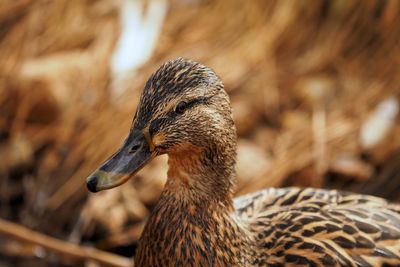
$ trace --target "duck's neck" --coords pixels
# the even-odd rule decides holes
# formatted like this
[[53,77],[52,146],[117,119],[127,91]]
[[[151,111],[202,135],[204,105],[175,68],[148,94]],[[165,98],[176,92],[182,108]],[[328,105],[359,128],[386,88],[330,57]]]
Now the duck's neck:
[[169,261],[170,265],[185,266],[244,266],[246,242],[246,235],[233,216],[232,197],[232,185],[235,177],[234,166],[235,153],[225,151],[216,156],[217,151],[213,149],[213,155],[208,154],[207,150],[197,151],[190,150],[183,154],[169,154],[169,163],[168,180],[162,195],[151,216],[145,228],[139,244],[135,262],[141,266],[156,266],[157,261],[164,262]]
[[169,162],[168,179],[165,187],[164,192],[173,194],[180,201],[190,203],[194,205],[209,203],[220,203],[227,207],[227,211],[231,211],[232,203],[233,188],[236,176],[235,169],[235,151],[217,150],[219,149],[201,149],[190,147],[190,149],[182,150],[177,153],[169,153]]

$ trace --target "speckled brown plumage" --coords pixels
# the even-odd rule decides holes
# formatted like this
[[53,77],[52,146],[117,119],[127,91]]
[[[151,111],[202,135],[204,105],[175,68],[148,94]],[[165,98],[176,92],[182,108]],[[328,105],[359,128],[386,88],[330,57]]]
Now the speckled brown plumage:
[[260,253],[252,265],[257,266],[271,265],[276,266],[296,266],[300,265],[311,266],[400,266],[400,207],[389,203],[383,199],[370,196],[353,194],[335,191],[312,189],[287,188],[283,189],[267,189],[257,193],[235,199],[235,214],[245,221],[252,240],[256,243]]
[[[159,201],[149,218],[139,242],[135,258],[135,266],[400,266],[400,205],[391,204],[381,198],[326,190],[290,188],[280,189],[268,189],[232,200],[235,181],[236,133],[228,97],[221,81],[211,69],[190,60],[178,59],[164,64],[151,76],[144,89],[126,146],[137,132],[142,132],[148,142],[141,147],[149,147],[152,157],[166,153],[169,157],[168,179]],[[98,190],[98,177],[89,178],[91,192]],[[105,171],[112,164],[106,163],[103,167]],[[134,169],[140,169],[142,164]]]

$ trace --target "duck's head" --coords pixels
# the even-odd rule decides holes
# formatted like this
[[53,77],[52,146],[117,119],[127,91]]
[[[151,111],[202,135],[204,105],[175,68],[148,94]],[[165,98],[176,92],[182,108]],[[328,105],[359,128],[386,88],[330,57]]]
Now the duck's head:
[[[218,165],[228,165],[228,172],[233,171],[236,152],[236,133],[229,102],[229,98],[220,79],[211,69],[193,61],[179,58],[163,64],[148,80],[142,93],[138,107],[129,133],[121,148],[101,166],[87,178],[87,186],[90,191],[94,192],[115,187],[122,184],[135,174],[153,158],[159,155],[167,153],[170,157],[179,159],[198,158],[202,165],[208,165],[213,172],[218,172]],[[206,168],[199,165],[200,170]]]

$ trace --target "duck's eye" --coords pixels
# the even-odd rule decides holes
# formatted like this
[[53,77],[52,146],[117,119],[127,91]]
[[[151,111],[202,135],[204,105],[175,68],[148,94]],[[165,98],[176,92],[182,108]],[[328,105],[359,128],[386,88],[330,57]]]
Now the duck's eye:
[[185,111],[187,107],[187,103],[183,101],[181,102],[176,106],[175,111],[175,112],[181,114],[185,112],[183,111]]

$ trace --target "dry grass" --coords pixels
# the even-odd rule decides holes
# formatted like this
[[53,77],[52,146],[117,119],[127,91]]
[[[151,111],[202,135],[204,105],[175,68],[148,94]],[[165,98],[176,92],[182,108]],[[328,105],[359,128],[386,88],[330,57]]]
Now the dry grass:
[[[221,76],[231,97],[239,134],[238,195],[269,186],[295,185],[339,188],[379,194],[400,185],[399,158],[396,154],[400,146],[400,128],[398,116],[378,144],[370,148],[363,146],[360,137],[360,128],[371,120],[371,113],[382,100],[393,97],[399,101],[400,31],[400,2],[394,1],[178,1],[172,1],[155,52],[145,65],[132,76],[128,92],[116,99],[112,99],[109,92],[111,79],[109,61],[119,33],[118,1],[62,0],[53,1],[12,0],[0,2],[0,217],[18,222],[31,228],[76,243],[89,242],[99,248],[124,253],[123,246],[132,252],[147,215],[156,201],[165,180],[165,158],[155,161],[130,183],[116,190],[89,196],[84,185],[85,177],[119,145],[128,131],[141,89],[146,79],[163,61],[179,56],[192,58],[211,67]],[[26,266],[38,264],[34,252],[18,256],[10,256],[3,262]],[[63,258],[47,254],[42,265],[49,261],[68,263]],[[395,199],[397,195],[388,193],[383,195]],[[381,170],[381,175],[372,175]]]

